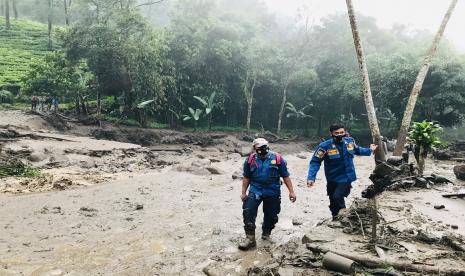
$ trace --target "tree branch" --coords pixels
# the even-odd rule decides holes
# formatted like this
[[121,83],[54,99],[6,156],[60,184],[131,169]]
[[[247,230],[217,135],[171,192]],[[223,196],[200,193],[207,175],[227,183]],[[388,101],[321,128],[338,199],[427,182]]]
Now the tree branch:
[[135,6],[134,8],[137,8],[143,6],[147,6],[156,4],[164,2],[166,0],[158,0],[156,1],[152,1],[140,4]]

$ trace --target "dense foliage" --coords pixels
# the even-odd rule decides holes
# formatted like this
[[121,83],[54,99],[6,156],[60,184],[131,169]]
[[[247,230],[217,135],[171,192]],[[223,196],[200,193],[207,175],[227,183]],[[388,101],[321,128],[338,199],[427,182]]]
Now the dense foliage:
[[[181,0],[152,5],[140,6],[141,1],[127,0],[84,0],[73,3],[70,27],[63,33],[59,51],[32,65],[22,84],[25,92],[38,94],[47,93],[63,96],[69,101],[97,100],[103,113],[114,118],[136,119],[142,126],[155,122],[176,126],[214,126],[245,127],[249,116],[251,127],[276,130],[280,116],[283,129],[300,131],[313,135],[324,135],[328,124],[336,122],[344,123],[354,135],[369,136],[365,107],[361,92],[361,84],[347,15],[332,15],[313,25],[309,19],[310,10],[302,10],[295,19],[277,17],[267,12],[266,7],[258,1],[242,0],[238,1],[216,0],[195,1]],[[422,58],[432,38],[429,33],[410,31],[399,25],[390,30],[380,29],[372,18],[359,16],[360,29],[367,56],[369,73],[382,133],[389,136],[395,135]],[[462,124],[465,111],[465,59],[445,41],[428,74],[415,114],[415,120],[435,120],[446,126],[456,126]],[[158,19],[150,11],[160,14]],[[55,14],[61,9],[55,5]]]

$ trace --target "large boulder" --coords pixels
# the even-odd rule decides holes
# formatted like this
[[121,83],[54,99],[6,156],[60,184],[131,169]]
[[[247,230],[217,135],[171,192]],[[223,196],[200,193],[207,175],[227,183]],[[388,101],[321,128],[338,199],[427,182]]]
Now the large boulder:
[[462,180],[464,180],[465,182],[465,165],[461,164],[463,165],[456,165],[453,170],[455,175],[456,175],[457,179]]
[[237,148],[236,147],[235,152],[240,154],[240,155],[244,157],[250,155],[252,152],[252,147],[250,146],[242,146],[244,147]]

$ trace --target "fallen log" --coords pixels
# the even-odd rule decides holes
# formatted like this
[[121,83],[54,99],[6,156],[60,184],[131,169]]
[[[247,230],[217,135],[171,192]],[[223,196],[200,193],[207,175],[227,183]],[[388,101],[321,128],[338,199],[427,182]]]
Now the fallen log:
[[465,197],[465,193],[458,193],[454,194],[443,194],[442,197],[449,198],[456,197],[461,198]]
[[158,151],[173,152],[184,153],[185,151],[186,150],[182,147],[169,147],[163,146],[159,147],[155,146],[156,147],[149,147],[149,150],[152,151]]
[[398,261],[389,261],[378,258],[363,256],[358,256],[353,253],[349,254],[333,251],[323,247],[306,244],[307,248],[313,252],[316,253],[324,254],[328,252],[333,252],[333,253],[352,260],[368,268],[384,268],[390,266],[400,271],[405,271],[421,273],[425,274],[437,274],[455,276],[465,276],[465,269],[440,268],[429,265],[421,265]]

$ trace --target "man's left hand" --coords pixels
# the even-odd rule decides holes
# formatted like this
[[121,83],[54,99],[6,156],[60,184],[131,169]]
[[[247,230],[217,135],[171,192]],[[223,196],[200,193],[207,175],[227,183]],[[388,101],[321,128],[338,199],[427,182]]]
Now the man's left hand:
[[371,144],[370,147],[370,149],[374,152],[378,147],[379,146],[375,144]]
[[296,195],[293,191],[292,193],[289,193],[289,198],[291,202],[295,202],[296,200]]

